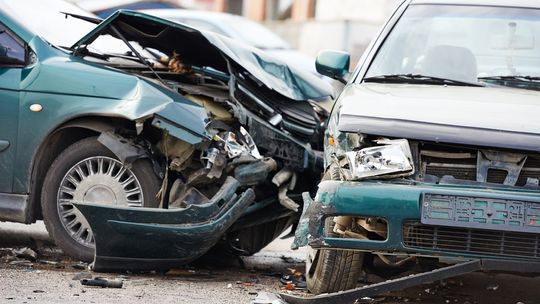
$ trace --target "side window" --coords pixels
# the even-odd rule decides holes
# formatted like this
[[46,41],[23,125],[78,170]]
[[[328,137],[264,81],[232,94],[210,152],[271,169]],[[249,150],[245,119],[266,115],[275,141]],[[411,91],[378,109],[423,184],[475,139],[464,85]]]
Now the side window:
[[26,61],[26,50],[24,44],[17,38],[8,31],[4,26],[0,24],[0,66],[17,66],[24,65]]

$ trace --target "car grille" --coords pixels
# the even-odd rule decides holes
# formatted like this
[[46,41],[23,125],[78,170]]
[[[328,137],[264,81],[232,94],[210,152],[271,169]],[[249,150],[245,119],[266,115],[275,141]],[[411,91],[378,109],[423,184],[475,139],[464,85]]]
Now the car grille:
[[[478,149],[447,147],[429,145],[431,146],[422,146],[419,153],[420,177],[430,176],[429,175],[441,178],[445,176],[451,176],[455,179],[469,181],[477,181],[477,167]],[[517,181],[513,186],[524,187],[528,182],[532,182],[534,186],[540,178],[540,156],[536,154],[523,152],[523,154],[528,156],[521,170]],[[497,169],[488,169],[486,183],[504,184],[508,171]]]
[[536,258],[540,257],[540,235],[531,233],[523,233],[452,227],[424,225],[416,222],[410,222],[403,225],[403,241],[406,247],[446,252],[481,254],[496,256],[532,258]]

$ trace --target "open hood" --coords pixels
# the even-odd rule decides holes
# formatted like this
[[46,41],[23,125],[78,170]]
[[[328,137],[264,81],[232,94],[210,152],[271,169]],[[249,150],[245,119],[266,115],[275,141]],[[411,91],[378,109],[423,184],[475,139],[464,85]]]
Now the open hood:
[[229,64],[240,66],[267,87],[290,99],[297,100],[315,100],[324,99],[332,95],[332,89],[330,85],[307,72],[298,70],[267,54],[262,51],[221,35],[196,29],[142,13],[132,11],[120,10],[104,20],[92,31],[72,46],[74,48],[92,43],[98,36],[107,34],[119,38],[113,28],[129,41],[137,41],[142,47],[156,49],[171,56],[175,52],[181,54],[183,60],[186,64],[203,67],[208,67],[228,73],[234,70]]

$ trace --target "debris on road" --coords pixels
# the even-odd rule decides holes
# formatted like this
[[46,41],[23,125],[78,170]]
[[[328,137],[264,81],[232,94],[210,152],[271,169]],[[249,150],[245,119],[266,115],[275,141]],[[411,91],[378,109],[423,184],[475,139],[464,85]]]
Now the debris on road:
[[14,249],[13,252],[16,257],[32,261],[36,261],[37,259],[37,253],[33,250],[27,247],[25,247],[18,249]]
[[80,270],[86,270],[88,268],[88,264],[83,262],[79,262],[70,266],[72,267],[72,268]]
[[9,261],[9,265],[17,266],[28,267],[26,268],[31,268],[33,267],[33,263],[28,260],[22,259],[16,259],[18,260],[14,260],[10,262]]
[[291,270],[291,274],[284,274],[280,279],[280,283],[283,284],[283,288],[287,290],[289,290],[306,289],[307,287],[306,281],[304,275],[300,272],[299,272],[294,269],[289,269],[290,272]]
[[99,277],[97,277],[93,279],[84,279],[80,280],[81,284],[87,286],[92,286],[106,288],[122,288],[123,286],[123,281],[119,280],[113,280],[105,278]]
[[259,292],[257,296],[253,301],[252,304],[287,304],[282,298],[275,294],[267,292]]
[[41,264],[53,266],[56,268],[62,268],[63,266],[57,261],[41,260],[37,261]]

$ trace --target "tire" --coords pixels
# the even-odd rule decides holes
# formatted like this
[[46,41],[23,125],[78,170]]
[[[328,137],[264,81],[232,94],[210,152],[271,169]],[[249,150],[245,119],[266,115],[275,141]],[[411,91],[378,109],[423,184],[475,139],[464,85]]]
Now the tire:
[[111,151],[97,141],[97,137],[90,137],[79,141],[66,148],[55,160],[48,171],[42,188],[41,203],[45,224],[49,233],[59,247],[68,255],[78,260],[87,261],[93,260],[94,252],[94,240],[90,227],[82,215],[70,202],[87,202],[125,206],[157,207],[159,203],[156,196],[162,184],[154,173],[151,163],[146,159],[140,159],[133,163],[129,169],[124,166]]
[[[316,294],[336,292],[355,288],[362,273],[362,269],[365,253],[356,251],[348,250],[322,249],[317,250],[309,247],[306,265],[306,277],[307,287],[310,292]],[[332,218],[328,218],[325,223],[325,230],[328,236],[337,236],[332,232],[334,224]]]
[[243,229],[233,233],[232,239],[237,240],[234,244],[234,248],[239,249],[240,255],[248,256],[252,255],[260,251],[283,233],[288,228],[293,224],[294,220],[292,217],[287,217]]

